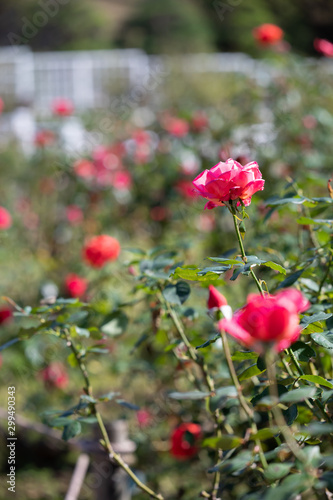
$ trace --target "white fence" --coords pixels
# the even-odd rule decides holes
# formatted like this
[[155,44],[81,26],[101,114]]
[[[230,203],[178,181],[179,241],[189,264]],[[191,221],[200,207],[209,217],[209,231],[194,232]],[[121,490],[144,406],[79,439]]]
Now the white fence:
[[259,61],[254,60],[245,54],[199,54],[168,58],[149,56],[137,49],[119,50],[58,52],[32,53],[27,47],[15,48],[0,48],[0,95],[14,106],[22,104],[27,104],[39,111],[48,110],[53,99],[59,97],[65,97],[72,100],[76,108],[82,110],[97,107],[104,107],[108,105],[112,93],[123,93],[147,82],[157,64],[161,67],[176,63],[185,72],[237,72],[244,73],[264,84],[270,80],[272,70]]

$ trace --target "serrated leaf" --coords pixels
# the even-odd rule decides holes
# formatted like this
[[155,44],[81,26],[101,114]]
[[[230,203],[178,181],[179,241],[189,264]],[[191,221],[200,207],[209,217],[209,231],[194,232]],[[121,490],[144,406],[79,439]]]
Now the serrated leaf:
[[184,281],[180,281],[175,285],[170,285],[166,286],[162,293],[166,301],[172,304],[181,305],[186,301],[190,294],[191,290],[189,284]]
[[304,387],[297,389],[289,391],[281,396],[280,398],[280,402],[285,403],[295,403],[303,401],[306,399],[315,397],[316,391],[316,387],[312,387],[308,386],[310,387]]
[[282,266],[278,264],[273,262],[274,261],[266,261],[261,264],[272,269],[279,272],[280,273],[285,275],[286,273],[286,269]]
[[216,280],[218,278],[215,273],[209,272],[208,271],[205,275],[199,274],[201,270],[199,268],[191,267],[187,267],[183,266],[185,267],[177,267],[174,272],[171,276],[176,279],[178,278],[190,281],[197,281],[204,282],[209,281],[212,279]]
[[332,314],[330,313],[319,312],[312,315],[307,316],[303,316],[300,322],[300,326],[304,329],[307,325],[321,321],[326,320],[332,317]]
[[333,349],[333,332],[331,329],[330,331],[314,333],[312,334],[311,335],[312,340],[317,344],[327,349]]
[[333,388],[333,384],[322,377],[317,375],[303,375],[299,377],[299,379],[308,381],[309,382],[327,387],[331,389]]
[[248,379],[254,376],[257,376],[264,372],[266,370],[260,370],[255,363],[254,365],[252,365],[242,372],[239,376],[239,381],[247,380]]
[[75,421],[71,421],[71,423],[65,426],[63,431],[62,438],[63,440],[67,441],[72,438],[81,433],[81,425],[79,421],[77,420],[73,420]]
[[183,392],[185,393],[179,392],[172,392],[168,394],[168,397],[173,399],[180,400],[202,400],[209,396],[210,396],[211,392],[197,391],[191,391],[187,392]]
[[290,286],[292,285],[297,281],[304,271],[304,269],[300,269],[302,270],[299,270],[290,275],[278,285],[277,289],[285,288]]

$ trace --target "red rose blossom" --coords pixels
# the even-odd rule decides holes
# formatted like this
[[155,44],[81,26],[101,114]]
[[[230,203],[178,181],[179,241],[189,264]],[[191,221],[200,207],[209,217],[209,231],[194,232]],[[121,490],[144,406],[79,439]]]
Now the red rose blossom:
[[92,238],[86,243],[83,249],[83,257],[86,262],[93,267],[100,268],[104,266],[108,261],[112,261],[117,259],[119,255],[120,251],[120,245],[118,240],[108,235],[100,235]]
[[68,292],[71,297],[78,297],[78,298],[84,295],[87,289],[88,284],[86,279],[77,275],[78,274],[71,273],[66,276],[65,281],[65,285]]
[[69,379],[65,368],[63,364],[59,362],[53,362],[45,368],[40,372],[41,376],[47,387],[54,388],[64,389],[68,385]]
[[316,51],[327,57],[333,57],[333,43],[329,42],[328,40],[315,38],[314,43],[314,47]]
[[189,458],[193,456],[197,453],[198,449],[197,444],[201,436],[201,428],[198,424],[192,423],[182,423],[174,430],[171,436],[171,454],[175,457],[179,459],[184,459]]
[[73,114],[74,110],[74,106],[71,100],[64,98],[56,98],[52,103],[52,110],[55,115],[60,116],[69,116]]
[[276,25],[267,23],[268,24],[263,24],[253,29],[253,35],[256,40],[260,45],[265,46],[274,45],[278,43],[283,37],[284,33],[282,29]]
[[6,307],[4,307],[0,309],[0,325],[4,323],[6,323],[13,319],[13,315],[12,310]]
[[5,208],[0,206],[0,230],[5,230],[11,227],[12,223],[12,218],[10,214]]
[[279,292],[274,295],[270,295],[262,296],[258,294],[249,294],[246,305],[235,313],[231,319],[222,319],[219,323],[219,327],[224,330],[238,340],[248,348],[254,349],[263,353],[269,344],[274,347],[277,352],[287,348],[298,339],[300,334],[299,317],[299,313],[305,311],[310,307],[310,303],[298,290],[290,288]]

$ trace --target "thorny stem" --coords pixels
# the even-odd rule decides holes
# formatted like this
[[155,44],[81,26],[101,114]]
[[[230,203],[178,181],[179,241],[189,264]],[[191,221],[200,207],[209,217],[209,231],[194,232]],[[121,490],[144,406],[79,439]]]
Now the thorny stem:
[[[207,367],[203,360],[200,359],[187,337],[182,324],[176,312],[164,298],[161,293],[160,298],[165,306],[167,311],[171,318],[182,340],[188,349],[189,354],[191,358],[200,368],[207,387],[211,393],[211,395],[215,395],[215,386],[213,378],[209,375]],[[221,426],[222,424],[228,433],[229,434],[233,434],[233,430],[229,424],[224,421],[224,418],[219,409],[213,410],[215,411],[210,410],[214,419],[215,425],[215,433],[217,438],[222,437]],[[217,500],[217,496],[220,483],[221,475],[220,471],[216,471],[214,476],[213,487],[211,495],[211,500]],[[218,462],[222,460],[223,454],[223,450],[218,448],[216,460]]]
[[[254,413],[247,403],[242,391],[241,385],[240,384],[231,358],[231,354],[226,334],[222,329],[220,333],[230,375],[234,385],[237,391],[239,402],[242,408],[248,417],[251,423],[251,427],[254,434],[256,434],[258,431],[256,424],[254,420]],[[258,448],[261,461],[263,468],[267,468],[267,462],[263,452],[262,447],[260,440],[254,440]]]
[[[103,439],[103,446],[107,452],[111,462],[113,461],[127,473],[138,487],[152,498],[159,500],[164,500],[164,497],[160,494],[156,493],[143,483],[140,480],[122,458],[119,454],[114,451],[101,415],[97,409],[96,404],[92,402],[91,404],[93,412],[96,417]],[[93,395],[92,388],[89,378],[89,375],[85,365],[79,352],[72,340],[68,332],[65,331],[65,334],[67,345],[72,351],[76,359],[85,382],[85,391],[92,399]]]
[[[245,264],[247,263],[247,259],[245,251],[241,234],[239,228],[237,220],[237,216],[234,209],[231,212],[233,216],[234,226],[240,249],[242,258]],[[256,284],[260,294],[264,297],[264,292],[260,282],[254,272],[251,266],[250,268],[250,273]]]
[[293,454],[303,465],[305,470],[311,475],[314,473],[313,469],[306,464],[306,457],[294,437],[290,429],[286,423],[282,412],[278,404],[279,398],[276,378],[275,361],[273,352],[269,350],[266,352],[265,359],[269,384],[269,391],[272,401],[272,406],[271,410],[277,425],[279,428],[290,450]]

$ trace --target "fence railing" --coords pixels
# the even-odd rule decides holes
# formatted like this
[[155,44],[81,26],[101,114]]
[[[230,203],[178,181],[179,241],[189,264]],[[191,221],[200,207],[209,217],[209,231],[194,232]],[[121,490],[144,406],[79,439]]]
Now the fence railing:
[[272,69],[260,61],[255,60],[244,54],[237,53],[233,54],[225,53],[197,54],[171,57],[149,56],[138,49],[90,51],[78,51],[33,53],[28,47],[14,48],[0,48],[0,96],[13,105],[27,104],[39,111],[48,110],[53,99],[60,97],[65,97],[72,100],[76,108],[82,110],[97,107],[103,107],[107,106],[113,93],[118,93],[128,92],[136,86],[146,82],[157,64],[161,67],[176,64],[183,72],[201,73],[205,72],[210,73],[237,72],[245,74],[261,83],[266,83],[271,79]]

